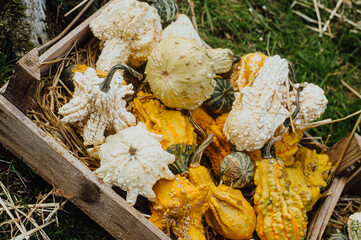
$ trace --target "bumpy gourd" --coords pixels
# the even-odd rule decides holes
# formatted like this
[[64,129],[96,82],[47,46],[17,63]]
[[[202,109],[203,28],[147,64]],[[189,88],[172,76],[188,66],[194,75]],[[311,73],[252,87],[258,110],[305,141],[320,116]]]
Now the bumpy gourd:
[[359,212],[357,212],[349,216],[349,218],[347,222],[347,231],[349,239],[350,240],[357,240],[361,239],[361,213]]
[[317,154],[315,150],[311,150],[302,146],[295,155],[295,160],[294,164],[285,168],[285,174],[284,176],[290,188],[300,196],[305,207],[306,211],[311,211],[314,205],[322,196],[322,189],[326,188],[328,184],[328,180],[332,165],[329,161],[329,157],[325,154]]
[[243,87],[240,91],[235,93],[235,101],[224,126],[223,131],[228,139],[234,144],[237,150],[242,151],[250,151],[262,148],[267,141],[271,138],[279,127],[289,115],[288,109],[281,105],[281,97],[280,89],[283,83],[288,80],[288,61],[276,55],[265,60],[264,64],[258,72],[251,87]]
[[224,158],[220,166],[220,177],[224,184],[233,188],[241,188],[248,185],[253,179],[254,173],[254,164],[250,156],[245,153],[241,152],[232,152]]
[[297,146],[303,135],[302,131],[297,131],[296,133],[294,132],[288,132],[284,134],[282,139],[278,141],[274,144],[276,157],[281,159],[285,164],[287,166],[291,166],[294,162],[294,156],[298,150],[298,146]]
[[138,67],[145,63],[147,60],[152,48],[160,41],[162,27],[160,18],[156,9],[152,7],[147,3],[134,0],[114,0],[102,10],[102,12],[88,24],[94,36],[100,39],[100,45],[102,51],[96,64],[98,70],[107,71],[114,65],[118,63],[126,63],[134,67]]
[[193,40],[180,37],[170,37],[162,40],[152,51],[149,57],[145,72],[147,81],[155,97],[161,100],[163,104],[172,108],[192,110],[200,106],[205,100],[209,99],[213,92],[215,85],[214,77],[215,73],[211,59],[205,47],[200,43]]
[[254,180],[256,187],[256,191],[254,197],[254,202],[257,215],[257,225],[256,230],[258,235],[262,240],[289,239],[302,239],[305,237],[307,226],[307,218],[305,209],[300,196],[291,189],[289,187],[284,177],[284,171],[285,167],[283,161],[277,158],[273,158],[270,154],[270,148],[274,141],[271,141],[265,155],[264,154],[263,159],[256,163],[256,170]]
[[101,160],[99,168],[95,170],[95,174],[107,184],[111,186],[117,186],[127,192],[126,200],[132,205],[134,205],[139,194],[142,195],[152,201],[156,201],[156,195],[152,189],[153,185],[160,179],[172,179],[175,177],[168,168],[168,164],[172,163],[176,159],[173,155],[163,150],[160,142],[163,136],[149,132],[144,123],[138,123],[138,125],[121,130],[117,134],[108,136],[102,145],[88,149],[89,155]]
[[162,146],[169,152],[175,155],[176,159],[174,163],[169,166],[174,173],[182,173],[188,171],[188,166],[192,155],[196,148],[197,144],[196,134],[193,126],[185,115],[184,115],[179,111],[167,109],[159,100],[155,99],[153,95],[142,92],[138,92],[138,97],[133,100],[133,114],[136,116],[137,120],[146,124],[148,130],[154,133],[163,135]]
[[99,78],[93,68],[88,68],[84,74],[76,72],[74,76],[75,91],[72,99],[66,104],[59,109],[59,114],[63,115],[62,122],[75,124],[85,122],[81,135],[83,136],[85,145],[99,145],[103,143],[105,139],[104,133],[106,128],[113,129],[117,132],[129,126],[135,125],[135,118],[131,113],[126,110],[126,101],[123,99],[126,95],[133,94],[132,85],[122,85],[123,81],[123,77],[119,74],[115,75],[115,71],[119,69],[127,69],[138,78],[142,78],[141,74],[123,64],[119,64],[112,67],[105,79]]
[[206,101],[204,102],[203,106],[208,110],[213,113],[218,114],[226,113],[230,111],[232,107],[233,103],[235,99],[233,88],[228,81],[218,76],[218,77],[215,78],[216,84],[213,93],[210,98]]
[[221,129],[222,129],[211,116],[209,116],[202,108],[197,108],[191,112],[192,117],[196,124],[197,124],[208,134],[213,132],[214,136],[212,143],[210,143],[209,147],[205,148],[204,153],[211,161],[212,167],[216,176],[219,176],[219,168],[221,163],[226,156],[232,152],[232,146],[230,142],[226,138]]
[[256,225],[256,218],[254,210],[250,204],[244,198],[240,191],[222,184],[218,186],[214,184],[206,168],[200,165],[200,161],[202,153],[203,152],[198,150],[208,146],[212,140],[213,136],[211,133],[206,140],[202,144],[193,156],[193,160],[189,169],[189,177],[191,182],[196,186],[201,186],[206,185],[209,192],[209,209],[205,214],[206,223],[213,228],[217,232],[226,238],[237,240],[238,239],[248,239],[251,237]]
[[204,233],[202,222],[202,217],[209,207],[208,201],[209,197],[208,191],[205,185],[201,186],[195,186],[189,182],[189,180],[182,176],[176,175],[174,180],[161,180],[157,182],[153,188],[156,195],[156,202],[151,208],[152,214],[149,220],[151,222],[160,229],[166,231],[168,225],[178,240],[206,240]]
[[232,67],[234,62],[239,59],[230,49],[224,48],[218,48],[214,49],[209,49],[208,51],[214,63],[215,72],[218,74],[222,74],[226,73],[230,71]]
[[263,65],[265,61],[268,57],[265,55],[259,52],[254,52],[256,53],[250,53],[243,56],[242,56],[241,60],[235,67],[233,71],[231,76],[230,81],[233,86],[235,91],[240,91],[243,87],[252,86],[253,83],[257,76],[258,71]]

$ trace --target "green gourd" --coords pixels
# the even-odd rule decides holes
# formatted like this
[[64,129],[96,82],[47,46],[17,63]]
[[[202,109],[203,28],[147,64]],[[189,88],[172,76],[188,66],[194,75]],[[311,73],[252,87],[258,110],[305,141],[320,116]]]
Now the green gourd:
[[178,8],[176,2],[173,0],[146,0],[152,7],[156,8],[157,11],[161,19],[161,23],[164,24],[170,23],[172,21],[176,19],[178,12]]
[[348,240],[348,237],[345,235],[341,233],[334,233],[330,234],[327,238],[327,240]]
[[350,216],[347,222],[347,228],[348,238],[351,240],[357,240],[361,239],[361,212],[357,212],[351,215]]
[[230,83],[226,80],[218,76],[214,79],[216,81],[216,85],[210,99],[209,99],[203,103],[204,107],[209,111],[213,113],[220,114],[229,112],[232,108],[233,103],[235,99],[234,91],[233,88]]
[[254,173],[254,165],[252,159],[246,154],[242,152],[232,152],[225,157],[222,162],[220,166],[220,177],[224,184],[230,186],[234,188],[241,188],[248,185],[252,181]]

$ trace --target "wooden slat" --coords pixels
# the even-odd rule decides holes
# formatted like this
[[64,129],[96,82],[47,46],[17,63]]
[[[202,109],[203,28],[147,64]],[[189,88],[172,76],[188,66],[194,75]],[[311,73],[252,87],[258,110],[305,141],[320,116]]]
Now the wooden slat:
[[[340,174],[342,172],[347,168],[351,166],[356,162],[361,159],[361,136],[356,133],[354,133],[352,138],[343,156],[342,161],[338,167],[336,171],[336,175]],[[338,161],[341,155],[342,151],[345,147],[350,136],[350,134],[349,134],[338,142],[325,152],[330,158],[330,161],[334,164]]]
[[37,49],[35,48],[28,53],[15,64],[15,70],[6,88],[4,95],[9,101],[18,107],[21,111],[25,112],[27,109],[31,101],[30,100],[33,96],[40,81],[39,53]]
[[349,176],[352,170],[346,169],[342,175],[335,177],[332,184],[330,188],[327,192],[327,195],[314,213],[312,218],[308,225],[309,227],[307,236],[305,240],[321,240],[324,232],[329,221],[331,217],[335,207],[340,197],[347,182]]
[[126,202],[110,188],[100,182],[98,178],[83,164],[68,152],[58,143],[39,128],[3,96],[0,94],[0,142],[16,156],[29,166],[50,184],[59,187],[71,196],[70,200],[100,225],[117,239],[169,239],[166,235],[157,228]]

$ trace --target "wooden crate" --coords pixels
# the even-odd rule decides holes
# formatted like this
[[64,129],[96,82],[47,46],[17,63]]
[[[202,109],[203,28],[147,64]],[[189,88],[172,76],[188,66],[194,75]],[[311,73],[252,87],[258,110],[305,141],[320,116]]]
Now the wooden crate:
[[29,105],[40,79],[40,72],[45,75],[51,65],[43,63],[63,57],[74,45],[78,45],[91,37],[91,32],[88,26],[89,22],[99,14],[99,10],[39,57],[36,49],[32,50],[16,64],[15,73],[9,83],[5,92],[0,97],[0,143],[36,172],[50,184],[61,189],[69,195],[72,202],[85,213],[117,239],[170,239],[115,192],[99,180],[95,174],[51,137],[38,127],[23,113]]
[[[55,140],[38,127],[24,114],[31,101],[42,74],[47,74],[51,65],[45,62],[55,62],[65,56],[74,46],[78,46],[91,38],[92,34],[89,28],[89,22],[100,13],[100,9],[43,54],[39,58],[37,49],[32,50],[17,63],[14,75],[8,85],[5,92],[0,97],[0,142],[4,146],[41,176],[50,184],[60,188],[70,196],[70,200],[85,213],[117,239],[170,239],[114,191],[99,180],[95,174]],[[324,216],[333,197],[327,197],[318,210],[323,209],[321,216],[315,216],[308,227],[309,233],[313,230],[316,234],[308,234],[307,239],[321,239],[325,226],[319,225],[331,216]],[[337,177],[330,189],[337,192],[336,201],[340,195],[351,171],[347,171],[344,175]],[[345,170],[353,163],[348,163],[343,166]],[[335,198],[331,203],[335,204]]]

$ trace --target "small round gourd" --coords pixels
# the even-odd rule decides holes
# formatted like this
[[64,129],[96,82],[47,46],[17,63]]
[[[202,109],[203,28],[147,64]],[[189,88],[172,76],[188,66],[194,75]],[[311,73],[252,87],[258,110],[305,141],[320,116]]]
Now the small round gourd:
[[357,240],[361,239],[361,212],[356,212],[349,216],[349,218],[347,222],[347,231],[349,240]]
[[156,98],[162,101],[162,103],[171,108],[193,110],[202,105],[204,101],[210,98],[213,92],[215,85],[214,77],[216,77],[211,58],[206,49],[202,44],[194,40],[181,37],[171,37],[162,40],[153,48],[148,60],[145,71],[146,77],[145,81],[149,83],[150,88]]
[[219,76],[218,75],[215,79],[216,83],[216,88],[215,86],[212,96],[211,94],[211,98],[204,102],[204,107],[208,110],[213,113],[220,114],[229,112],[232,108],[233,103],[235,99],[234,91],[233,88],[229,82]]
[[341,233],[334,233],[330,234],[327,238],[327,240],[348,240],[347,236]]
[[172,21],[176,19],[178,12],[178,8],[176,2],[173,0],[147,0],[147,1],[150,5],[156,9],[161,19],[161,23],[164,24],[170,23]]
[[253,178],[254,172],[254,166],[253,162],[250,157],[246,154],[242,152],[233,152],[227,155],[222,162],[220,166],[220,176],[223,183],[234,188],[241,188],[249,184]]

